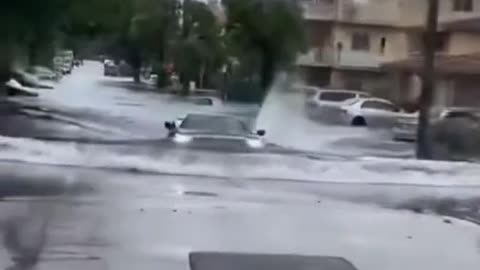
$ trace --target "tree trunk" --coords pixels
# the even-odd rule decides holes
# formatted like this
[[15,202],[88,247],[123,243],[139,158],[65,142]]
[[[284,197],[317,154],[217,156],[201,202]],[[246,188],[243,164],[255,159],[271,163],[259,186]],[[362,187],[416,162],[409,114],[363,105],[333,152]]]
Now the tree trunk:
[[134,48],[133,50],[132,59],[132,64],[131,62],[132,67],[133,71],[132,69],[133,74],[132,75],[135,83],[140,83],[140,80],[142,61],[140,52],[138,48]]
[[262,101],[266,96],[268,92],[270,86],[274,78],[275,66],[274,60],[269,51],[263,50],[262,60],[260,74],[260,84],[262,91],[263,89],[262,97]]
[[30,66],[34,66],[38,64],[38,53],[39,47],[37,42],[35,41],[31,41],[28,46],[28,58],[29,56],[28,62]]
[[199,75],[199,83],[198,87],[201,89],[205,88],[204,87],[204,81],[206,68],[205,64],[202,64],[200,68]]
[[438,0],[429,0],[429,3],[427,19],[427,26],[424,43],[424,67],[422,87],[422,91],[419,104],[420,106],[419,123],[417,133],[417,158],[422,159],[432,159],[432,146],[430,126],[430,110],[431,108],[435,85],[434,77],[435,75],[434,63],[435,55],[436,35],[438,20]]

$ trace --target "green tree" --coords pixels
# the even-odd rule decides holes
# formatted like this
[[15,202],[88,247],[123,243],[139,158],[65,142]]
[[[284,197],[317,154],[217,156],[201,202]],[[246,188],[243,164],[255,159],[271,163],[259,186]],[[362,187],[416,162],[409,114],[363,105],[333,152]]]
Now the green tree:
[[180,79],[183,85],[184,93],[187,93],[189,81],[195,81],[202,88],[214,74],[218,72],[224,62],[225,56],[221,33],[222,28],[218,20],[206,4],[198,1],[185,0],[182,7],[181,26],[181,30],[174,43],[175,44],[173,52],[175,66],[180,76]]
[[139,69],[145,60],[153,60],[161,66],[163,65],[170,49],[170,42],[175,36],[178,30],[178,23],[179,3],[175,0],[165,0],[161,1],[153,0],[137,0],[135,4],[135,13],[130,22],[129,35],[130,44],[132,48],[132,64],[136,71],[134,76],[137,82],[139,79]]
[[223,4],[225,8],[227,20],[226,31],[230,52],[240,61],[241,65],[247,65],[247,70],[251,70],[259,74],[261,87],[265,92],[273,81],[276,70],[287,67],[295,58],[298,52],[305,50],[305,39],[304,28],[301,10],[296,1],[282,0],[268,1],[270,0],[223,0]]

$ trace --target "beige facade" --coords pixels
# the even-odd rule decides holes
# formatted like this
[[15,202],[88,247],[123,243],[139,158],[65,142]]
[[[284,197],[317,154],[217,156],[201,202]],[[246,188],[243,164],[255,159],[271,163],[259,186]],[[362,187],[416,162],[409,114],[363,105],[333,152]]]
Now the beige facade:
[[[400,61],[419,54],[423,48],[422,31],[427,11],[427,0],[300,0],[304,7],[306,20],[309,26],[309,39],[311,50],[303,59],[302,66],[308,66],[309,78],[319,77],[315,83],[336,88],[351,88],[368,91],[376,95],[396,100],[400,102],[417,98],[420,91],[421,81],[415,72],[390,72],[382,68],[385,63]],[[451,31],[440,28],[441,38],[437,49],[439,53],[450,55],[459,55],[480,52],[480,31]],[[480,0],[439,0],[439,19],[441,23],[480,17]],[[470,89],[474,78],[463,82],[450,75],[438,79],[437,86],[438,90],[435,100],[438,105],[450,105],[449,103],[464,103],[465,99],[459,98],[457,92],[459,88]]]
[[445,53],[455,55],[462,54],[468,54],[473,53],[480,52],[480,33],[473,33],[457,32],[449,33],[448,39]]

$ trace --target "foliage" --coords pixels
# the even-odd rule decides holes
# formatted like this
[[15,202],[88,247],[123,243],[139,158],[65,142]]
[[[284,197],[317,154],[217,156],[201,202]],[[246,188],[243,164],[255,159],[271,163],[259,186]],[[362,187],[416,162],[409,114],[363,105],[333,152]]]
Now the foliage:
[[265,0],[223,0],[227,17],[227,42],[232,54],[238,58],[242,64],[247,64],[247,69],[257,71],[260,75],[260,83],[263,90],[265,91],[273,81],[275,71],[279,68],[283,68],[292,62],[298,52],[305,49],[305,37],[303,29],[303,23],[301,11],[296,1],[280,0],[271,1]]
[[[67,46],[78,52],[87,47],[90,40],[94,40],[106,53],[128,61],[134,68],[138,77],[140,68],[144,65],[153,65],[160,68],[173,63],[184,87],[192,80],[201,86],[211,84],[215,78],[222,78],[222,68],[227,64],[232,67],[232,58],[241,64],[234,70],[241,78],[248,78],[260,74],[261,87],[265,90],[273,79],[275,70],[287,66],[304,46],[304,37],[300,10],[295,1],[283,0],[222,0],[228,22],[224,26],[205,2],[190,0],[14,0],[0,3],[0,45],[4,48],[0,54],[0,68],[8,66],[11,60],[10,48],[25,48],[31,63],[37,62],[47,51],[52,52],[57,47]],[[166,76],[161,69],[162,79]]]
[[186,90],[189,81],[196,81],[202,88],[207,78],[207,74],[213,74],[219,70],[223,64],[225,58],[222,44],[221,31],[221,27],[218,23],[217,19],[206,4],[197,1],[185,0],[182,8],[181,27],[181,31],[174,42],[175,44],[173,52],[175,66],[180,75],[180,79]]

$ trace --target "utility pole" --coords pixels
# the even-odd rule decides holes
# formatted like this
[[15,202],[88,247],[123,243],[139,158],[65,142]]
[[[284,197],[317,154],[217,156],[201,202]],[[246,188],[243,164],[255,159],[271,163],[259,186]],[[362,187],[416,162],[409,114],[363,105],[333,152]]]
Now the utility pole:
[[432,159],[432,146],[430,124],[430,112],[433,100],[433,96],[435,87],[435,69],[434,64],[437,39],[438,11],[438,0],[428,0],[428,11],[426,25],[426,31],[424,37],[424,63],[422,81],[422,90],[420,98],[420,106],[419,123],[417,133],[417,146],[416,153],[418,159]]

